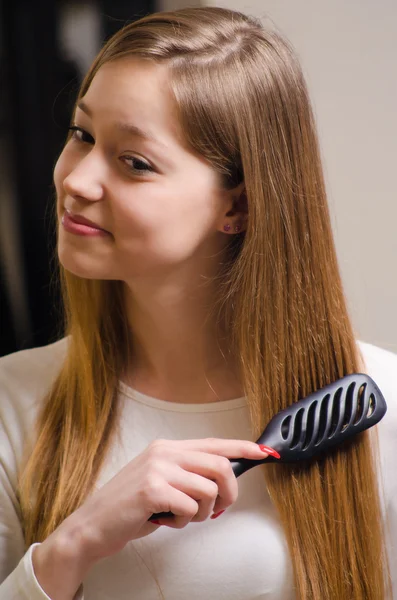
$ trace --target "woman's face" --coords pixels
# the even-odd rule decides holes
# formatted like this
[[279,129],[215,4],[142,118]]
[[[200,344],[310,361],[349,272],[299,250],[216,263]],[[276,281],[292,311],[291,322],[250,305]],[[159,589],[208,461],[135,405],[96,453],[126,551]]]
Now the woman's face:
[[[152,275],[185,265],[208,272],[208,264],[204,269],[204,261],[222,250],[228,240],[226,233],[222,233],[226,213],[232,209],[231,193],[220,189],[218,177],[206,160],[189,150],[184,144],[167,87],[167,72],[165,68],[132,58],[123,58],[100,67],[76,112],[74,125],[78,128],[66,145],[55,167],[54,178],[57,194],[57,210],[59,222],[58,254],[63,267],[75,274],[85,278],[130,280],[139,275]],[[106,231],[100,235],[88,235],[96,232],[83,227],[70,225],[70,215],[88,219]],[[136,128],[144,129],[153,139],[142,138]]]

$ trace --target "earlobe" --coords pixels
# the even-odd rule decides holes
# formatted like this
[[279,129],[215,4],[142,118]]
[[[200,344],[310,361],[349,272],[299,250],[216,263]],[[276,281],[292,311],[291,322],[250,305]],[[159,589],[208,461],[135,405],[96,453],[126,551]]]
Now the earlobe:
[[224,230],[228,231],[232,230],[233,233],[238,233],[242,232],[246,230],[247,222],[248,209],[245,194],[242,194],[238,200],[236,200],[233,206],[233,209],[226,214],[226,217],[229,217],[229,222],[224,226]]
[[232,232],[238,233],[243,231],[245,230],[245,226],[243,227],[241,223],[242,222],[236,222],[233,226],[229,224],[225,224],[223,228],[225,230],[223,231],[229,232],[230,230],[234,230]]
[[226,212],[223,220],[227,222],[222,226],[224,231],[232,233],[239,233],[245,231],[248,212],[248,205],[244,180],[239,185],[228,192],[229,194],[228,204],[231,205],[231,209]]

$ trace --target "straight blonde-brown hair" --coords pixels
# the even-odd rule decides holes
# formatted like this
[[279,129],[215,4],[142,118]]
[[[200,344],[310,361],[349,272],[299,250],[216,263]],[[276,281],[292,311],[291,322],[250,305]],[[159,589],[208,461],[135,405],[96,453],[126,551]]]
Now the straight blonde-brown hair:
[[[362,367],[342,288],[331,229],[316,126],[302,70],[292,46],[276,30],[266,30],[257,19],[235,11],[213,7],[199,7],[149,15],[124,27],[105,44],[82,84],[79,99],[85,95],[97,70],[105,63],[128,55],[168,66],[169,85],[187,143],[210,162],[226,189],[244,180],[248,205],[247,231],[233,236],[220,270],[214,309],[230,333],[231,345],[241,367],[241,376],[248,402],[253,439],[257,439],[272,415],[315,390]],[[92,488],[119,423],[117,384],[132,348],[124,314],[122,282],[80,279],[60,267],[65,313],[65,334],[69,336],[66,359],[43,405],[37,424],[37,438],[20,478],[20,498],[26,546],[45,539],[61,522],[81,505]],[[263,465],[264,480],[283,524],[294,572],[297,599],[303,600],[385,600],[390,587],[372,439],[367,431],[327,455],[298,465]]]

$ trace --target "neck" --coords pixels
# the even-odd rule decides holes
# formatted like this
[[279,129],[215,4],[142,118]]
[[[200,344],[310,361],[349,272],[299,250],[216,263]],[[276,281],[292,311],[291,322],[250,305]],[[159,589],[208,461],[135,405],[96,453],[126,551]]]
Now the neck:
[[236,358],[232,356],[230,340],[224,331],[217,328],[208,308],[208,297],[212,295],[208,288],[204,291],[202,284],[193,291],[191,285],[184,287],[168,283],[167,285],[157,286],[151,290],[126,288],[126,308],[132,336],[132,357],[124,377],[126,383],[145,394],[169,401],[189,403],[200,403],[232,399],[243,395]]

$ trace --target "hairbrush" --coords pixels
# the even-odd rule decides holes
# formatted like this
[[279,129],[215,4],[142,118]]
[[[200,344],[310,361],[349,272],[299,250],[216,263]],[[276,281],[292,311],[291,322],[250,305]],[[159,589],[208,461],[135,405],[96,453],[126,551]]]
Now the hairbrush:
[[[256,443],[271,447],[279,453],[279,459],[270,455],[262,460],[242,459],[229,459],[236,477],[241,475],[253,467],[269,462],[286,463],[293,463],[306,460],[320,454],[378,423],[386,413],[387,407],[384,397],[375,382],[368,375],[359,373],[347,375],[311,394],[277,413],[270,421]],[[154,513],[149,520],[173,516],[172,512]]]

